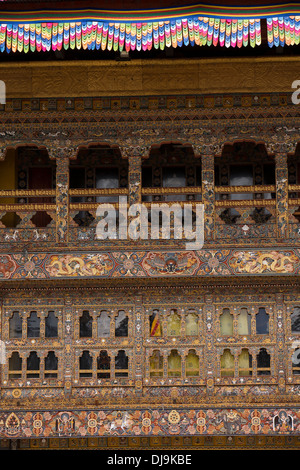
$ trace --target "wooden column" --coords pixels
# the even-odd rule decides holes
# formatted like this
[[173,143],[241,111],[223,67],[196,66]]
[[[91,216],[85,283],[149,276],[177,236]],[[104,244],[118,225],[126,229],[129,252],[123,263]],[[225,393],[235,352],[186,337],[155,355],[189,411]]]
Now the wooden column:
[[204,205],[204,240],[211,240],[215,238],[215,214],[214,205],[215,201],[214,186],[214,154],[209,152],[210,153],[202,153],[202,202]]
[[145,348],[143,344],[143,337],[144,313],[143,300],[141,295],[137,294],[135,297],[135,304],[133,315],[134,341],[133,360],[132,369],[134,366],[133,372],[135,380],[135,394],[138,396],[142,396],[143,390],[143,380],[144,372],[146,369],[145,361],[146,359],[146,355]]
[[138,156],[128,156],[128,188],[129,189],[128,194],[129,195],[128,200],[128,204],[130,205],[138,203],[141,203],[142,199],[141,195],[142,183],[142,158],[139,154]]
[[69,159],[64,156],[56,159],[57,166],[56,167],[56,241],[59,243],[68,243],[68,233],[69,201]]
[[280,239],[284,239],[288,237],[289,218],[288,215],[288,174],[287,157],[287,153],[275,153],[276,175],[276,208],[277,230],[277,237]]
[[203,314],[203,318],[205,325],[206,332],[205,333],[205,337],[204,356],[206,360],[205,368],[206,376],[205,375],[206,382],[206,386],[207,394],[209,395],[213,394],[217,370],[216,362],[218,359],[216,353],[214,342],[214,333],[216,334],[215,318],[216,318],[215,312],[214,301],[213,297],[208,294],[205,297],[205,304]]

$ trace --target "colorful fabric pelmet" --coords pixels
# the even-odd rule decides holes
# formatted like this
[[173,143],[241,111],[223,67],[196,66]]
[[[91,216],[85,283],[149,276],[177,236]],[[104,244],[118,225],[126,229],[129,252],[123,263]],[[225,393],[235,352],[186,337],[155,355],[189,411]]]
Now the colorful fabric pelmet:
[[[240,19],[236,20],[201,17],[193,17],[193,18],[154,22],[134,23],[112,23],[100,21],[53,23],[7,24],[1,24],[0,31],[0,52],[36,52],[67,49],[101,50],[116,51],[145,51],[153,48],[163,50],[170,47],[199,46],[244,47],[249,46],[253,47],[261,45],[261,21],[257,19]],[[298,45],[300,40],[300,17],[267,18],[267,34],[269,46]]]

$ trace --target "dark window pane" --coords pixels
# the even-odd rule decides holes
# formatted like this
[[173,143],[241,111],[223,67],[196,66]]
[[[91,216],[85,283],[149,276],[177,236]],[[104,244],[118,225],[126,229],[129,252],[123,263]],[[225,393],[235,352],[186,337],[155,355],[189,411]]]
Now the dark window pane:
[[[45,359],[45,376],[47,378],[53,377],[57,377],[57,373],[55,372],[58,368],[58,360],[53,351],[50,351]],[[51,373],[47,373],[46,371],[52,371],[52,372]]]
[[[120,350],[122,351],[118,351],[118,355],[115,358],[115,371],[116,369],[115,376],[118,377],[127,377],[128,375],[128,358],[125,352],[126,351]],[[119,370],[120,370],[120,372],[116,372]]]
[[259,334],[268,334],[269,332],[269,316],[266,312],[265,308],[259,308],[259,311],[257,315],[256,313],[256,333]]
[[27,337],[39,337],[40,335],[40,318],[38,318],[37,313],[38,312],[31,312],[31,313],[27,320]]
[[14,312],[12,317],[10,318],[9,323],[9,337],[12,338],[21,338],[22,336],[22,320],[19,314],[19,312]]
[[251,165],[230,165],[230,185],[233,186],[239,186],[252,185],[253,183],[253,166]]
[[53,311],[49,311],[48,315],[45,320],[45,336],[48,337],[57,337],[58,335],[58,320]]
[[92,365],[93,359],[90,355],[89,351],[83,351],[82,355],[80,358],[80,370],[84,371],[82,372],[80,372],[80,377],[92,377],[92,372],[86,372],[89,371],[92,369]]
[[163,170],[163,187],[184,187],[186,186],[186,182],[185,167],[181,166],[177,167],[165,167],[161,170]]
[[128,318],[126,315],[124,311],[120,311],[118,315],[115,319],[115,336],[118,337],[127,337],[128,335]]
[[291,315],[291,329],[292,333],[300,333],[300,307],[295,307],[292,314]]
[[276,181],[275,178],[275,165],[273,164],[264,164],[263,167],[264,175],[264,179],[263,184],[268,185],[274,185]]
[[[13,379],[17,378],[21,378],[22,375],[21,370],[22,372],[22,358],[20,357],[18,352],[13,352],[10,358],[9,359],[9,371],[13,371],[17,373],[9,373],[9,378]],[[17,372],[18,371],[19,371],[21,372]]]
[[196,186],[201,186],[202,182],[202,175],[201,166],[197,165],[196,168]]
[[100,354],[97,359],[97,378],[110,378],[110,358],[108,355],[107,351],[101,351]]
[[[81,189],[85,188],[85,168],[83,167],[70,167],[69,176],[69,187],[72,189]],[[84,197],[80,196],[78,197],[71,197],[71,202],[84,202]]]
[[142,186],[145,187],[152,187],[152,167],[143,166],[142,169]]
[[88,311],[83,311],[83,313],[81,317],[80,318],[80,337],[92,337],[92,317],[90,316]]
[[270,370],[258,370],[261,369],[269,369],[270,367],[270,356],[264,348],[262,348],[257,356],[257,374],[260,375],[270,375]]
[[40,363],[40,359],[35,351],[32,351],[27,359],[27,371],[31,371],[32,372],[27,372],[27,378],[38,378],[39,376]]
[[106,311],[102,311],[100,315],[100,316],[97,317],[97,331],[98,337],[109,337],[110,335],[110,318]]

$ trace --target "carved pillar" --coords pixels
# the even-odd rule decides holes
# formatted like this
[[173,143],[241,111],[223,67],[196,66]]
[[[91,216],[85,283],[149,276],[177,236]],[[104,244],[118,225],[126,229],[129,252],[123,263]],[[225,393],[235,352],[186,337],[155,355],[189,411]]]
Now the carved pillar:
[[288,154],[294,153],[297,145],[297,136],[294,136],[290,133],[285,132],[283,128],[277,128],[275,134],[271,136],[269,141],[266,145],[267,152],[271,155],[274,155],[276,167],[276,206],[277,228],[277,237],[281,239],[287,238],[289,235],[288,197],[288,173],[287,158]]
[[141,203],[142,197],[141,198],[142,167],[141,169],[142,163],[142,159],[140,155],[136,156],[128,156],[128,166],[129,178],[128,176],[129,193],[128,204],[130,205],[138,203]]
[[144,311],[142,297],[141,295],[135,295],[135,306],[133,319],[134,329],[134,346],[133,357],[135,384],[135,393],[137,396],[141,396],[143,392],[143,378],[145,367],[144,360],[145,362],[145,349],[143,345],[143,323]]
[[284,393],[286,386],[286,377],[288,373],[286,369],[285,359],[285,347],[284,320],[284,298],[283,294],[276,294],[276,305],[275,316],[274,320],[277,321],[276,335],[277,351],[275,351],[275,355],[273,358],[273,364],[274,360],[278,368],[278,383],[279,391]]
[[70,140],[56,140],[45,143],[49,155],[51,159],[56,159],[56,241],[59,243],[68,243],[68,230],[69,222],[68,224],[69,208],[69,160],[76,158],[76,153],[77,149]]
[[73,313],[71,300],[66,300],[65,312],[64,319],[64,333],[63,337],[64,345],[64,356],[63,354],[64,362],[64,391],[65,395],[69,396],[72,391],[72,385],[74,361],[72,345],[72,341],[73,335],[74,325],[72,321]]
[[59,243],[68,243],[68,232],[69,200],[69,159],[65,157],[56,159],[57,166],[56,167],[56,241]]
[[210,295],[205,295],[205,302],[203,318],[205,323],[206,328],[205,339],[204,356],[206,359],[206,368],[205,366],[206,374],[206,380],[207,394],[213,394],[214,389],[215,375],[217,370],[216,365],[216,352],[214,344],[214,328],[215,308],[213,304],[213,297]]
[[288,227],[289,223],[288,216],[288,177],[287,154],[285,153],[275,153],[276,173],[276,206],[277,228],[277,237],[283,239],[288,237]]
[[214,187],[214,153],[207,153],[203,152],[202,155],[202,202],[204,205],[204,240],[210,240],[215,238],[215,223],[214,204],[215,200]]

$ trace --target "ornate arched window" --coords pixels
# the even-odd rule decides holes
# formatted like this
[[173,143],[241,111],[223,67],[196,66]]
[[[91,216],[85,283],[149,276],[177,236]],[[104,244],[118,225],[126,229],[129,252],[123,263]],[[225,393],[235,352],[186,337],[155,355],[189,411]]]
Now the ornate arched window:
[[8,364],[8,373],[9,379],[14,379],[21,378],[22,376],[22,359],[19,354],[18,352],[14,351],[9,359]]
[[38,356],[36,351],[31,351],[27,359],[27,370],[26,377],[29,378],[39,378],[40,374],[40,359]]
[[177,350],[172,350],[169,356],[168,357],[168,376],[171,377],[181,377],[181,357],[178,352]]
[[81,357],[79,359],[79,375],[81,378],[92,377],[92,373],[93,359],[89,351],[85,350],[82,353]]
[[149,359],[150,371],[150,377],[163,377],[163,356],[161,355],[159,350],[154,350],[152,354]]
[[20,316],[18,311],[14,311],[12,316],[9,320],[9,338],[22,338],[22,319]]
[[245,348],[244,347],[239,355],[238,362],[238,367],[239,375],[240,377],[247,376],[252,376],[252,356],[253,355],[249,354],[249,350]]
[[32,311],[27,319],[27,337],[35,338],[40,336],[40,319],[37,315],[37,313],[36,311]]
[[230,312],[229,308],[225,308],[224,307],[223,312],[220,316],[220,327],[221,335],[229,336],[233,334],[233,316]]
[[58,359],[56,356],[54,351],[49,351],[46,357],[45,358],[45,370],[44,374],[45,378],[57,378],[58,370]]
[[186,377],[195,377],[199,376],[199,356],[197,355],[195,350],[189,350],[187,357],[186,355],[185,366],[185,371]]
[[225,349],[222,355],[221,356],[221,376],[224,377],[233,377],[234,375],[234,356],[229,349]]
[[93,318],[90,316],[89,311],[85,310],[80,318],[80,333],[79,331],[80,337],[92,337],[92,330],[93,322]]
[[106,378],[110,378],[111,360],[106,350],[101,350],[99,355],[97,358],[97,378],[99,379]]
[[128,357],[125,351],[124,350],[120,350],[115,358],[115,377],[128,377],[128,362],[129,364]]
[[167,323],[167,332],[168,336],[180,336],[181,332],[181,318],[178,314],[176,309],[173,309],[168,316]]
[[261,348],[258,354],[256,359],[257,361],[257,375],[270,375],[271,371],[270,366],[270,362],[271,360],[270,355],[265,348]]

